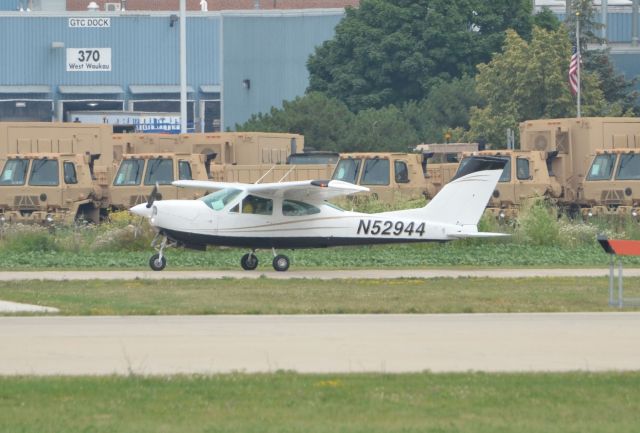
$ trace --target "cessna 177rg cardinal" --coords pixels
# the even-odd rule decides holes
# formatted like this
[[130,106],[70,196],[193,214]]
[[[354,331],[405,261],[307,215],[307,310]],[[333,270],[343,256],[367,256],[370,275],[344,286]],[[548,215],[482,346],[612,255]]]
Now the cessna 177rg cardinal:
[[153,270],[162,270],[166,265],[165,249],[171,245],[203,250],[209,245],[240,247],[250,249],[241,259],[241,267],[246,270],[254,270],[259,262],[254,252],[258,249],[273,249],[273,268],[278,271],[287,271],[290,263],[288,256],[276,253],[276,249],[288,249],[356,245],[437,241],[442,242],[463,238],[497,236],[502,234],[477,232],[477,224],[504,168],[507,160],[492,157],[479,156],[466,159],[453,179],[423,208],[368,214],[343,210],[329,203],[328,199],[369,190],[365,187],[335,180],[324,180],[253,184],[181,180],[172,183],[178,187],[218,190],[197,200],[157,200],[157,188],[152,192],[148,202],[131,208],[132,213],[149,218],[150,223],[157,233],[152,245],[158,252],[151,257],[149,264]]

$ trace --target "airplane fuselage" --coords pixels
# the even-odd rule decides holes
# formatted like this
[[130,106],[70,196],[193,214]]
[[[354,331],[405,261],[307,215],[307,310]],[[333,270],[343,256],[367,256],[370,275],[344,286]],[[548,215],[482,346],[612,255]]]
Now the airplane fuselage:
[[189,247],[201,248],[207,245],[216,245],[259,249],[272,248],[313,248],[352,245],[447,241],[453,239],[448,235],[459,230],[459,226],[426,222],[417,218],[399,218],[384,213],[376,214],[367,214],[340,210],[326,204],[316,205],[320,212],[312,215],[296,216],[286,216],[279,212],[280,206],[279,200],[274,200],[272,215],[258,215],[231,211],[233,205],[217,211],[210,208],[202,201],[191,201],[187,207],[184,201],[169,201],[155,203],[151,223],[157,231]]

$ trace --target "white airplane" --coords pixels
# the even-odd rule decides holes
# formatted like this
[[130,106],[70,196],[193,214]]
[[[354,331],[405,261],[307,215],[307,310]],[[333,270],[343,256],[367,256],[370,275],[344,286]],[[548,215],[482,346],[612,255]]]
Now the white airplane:
[[258,266],[257,249],[272,249],[274,257],[272,264],[276,271],[287,271],[291,260],[285,255],[276,253],[276,249],[313,248],[352,245],[401,243],[434,241],[441,242],[464,238],[498,236],[503,234],[478,232],[477,224],[504,168],[507,160],[486,156],[476,156],[465,160],[452,180],[425,206],[420,208],[371,214],[342,210],[326,200],[368,190],[368,188],[336,180],[323,180],[252,184],[181,180],[172,183],[178,187],[218,190],[197,200],[157,200],[157,187],[152,191],[149,201],[131,208],[131,213],[148,218],[157,235],[151,245],[158,251],[149,260],[150,267],[158,272],[166,267],[165,248],[175,246],[205,250],[207,245],[240,247],[249,249],[240,262],[243,269],[252,270]]

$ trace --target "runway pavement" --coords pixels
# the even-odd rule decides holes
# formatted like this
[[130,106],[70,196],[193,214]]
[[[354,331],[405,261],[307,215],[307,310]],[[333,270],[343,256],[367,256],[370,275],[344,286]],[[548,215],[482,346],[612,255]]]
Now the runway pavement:
[[[0,272],[0,281],[34,280],[89,280],[93,279],[106,280],[161,279],[210,279],[233,278],[259,278],[264,277],[278,279],[308,278],[325,280],[343,278],[369,279],[376,278],[384,279],[403,278],[456,278],[467,277],[510,278],[543,277],[588,277],[609,276],[609,268],[557,269],[489,269],[479,269],[356,269],[334,270],[292,270],[285,272],[277,272],[271,269],[251,271],[234,270],[194,271],[185,270],[181,271],[104,271],[18,271]],[[635,277],[640,276],[640,268],[630,268],[624,270],[624,276]]]
[[255,372],[271,372],[281,369],[302,372],[407,372],[429,370],[436,372],[477,371],[503,371],[640,370],[640,313],[569,313],[562,314],[341,315],[313,316],[222,316],[84,317],[0,317],[0,374],[71,375],[209,373],[238,371]]

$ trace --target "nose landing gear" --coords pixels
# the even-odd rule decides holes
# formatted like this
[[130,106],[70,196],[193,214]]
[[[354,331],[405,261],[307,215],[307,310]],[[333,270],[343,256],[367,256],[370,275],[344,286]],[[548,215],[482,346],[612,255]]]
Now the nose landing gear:
[[[155,271],[159,271],[163,270],[166,266],[167,262],[164,252],[165,248],[169,248],[175,246],[176,242],[172,241],[166,236],[162,236],[158,233],[151,243],[151,245],[158,253],[150,257],[149,264],[150,268]],[[160,238],[162,238],[162,242],[158,242]]]

